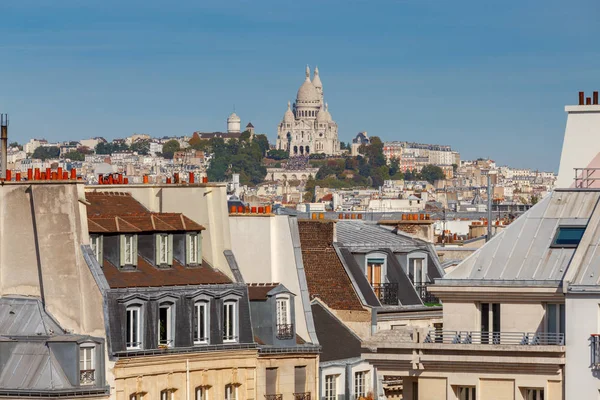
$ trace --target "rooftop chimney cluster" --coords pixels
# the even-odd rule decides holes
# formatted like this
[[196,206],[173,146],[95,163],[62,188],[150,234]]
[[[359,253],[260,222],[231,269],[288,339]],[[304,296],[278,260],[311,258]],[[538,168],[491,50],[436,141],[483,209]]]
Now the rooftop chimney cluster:
[[597,105],[599,104],[598,91],[594,91],[592,97],[585,97],[585,93],[581,90],[579,93],[579,105]]
[[[63,167],[59,167],[54,171],[50,168],[46,168],[45,171],[41,171],[40,168],[28,168],[26,177],[22,176],[21,172],[16,172],[14,175],[14,182],[35,181],[74,181],[82,179],[77,177],[77,170],[74,168],[69,171],[63,171]],[[5,170],[4,178],[0,178],[1,181],[6,181],[8,182],[13,181],[13,170]]]
[[230,208],[230,214],[271,214],[272,210],[270,205],[255,207],[257,206],[252,206],[252,207],[248,205],[244,206],[240,205],[238,206],[232,205]]
[[[125,184],[129,184],[129,179],[120,173],[115,173],[106,175],[100,173],[98,179],[98,184],[102,185]],[[173,184],[181,184],[185,183],[190,184],[195,184],[195,176],[193,172],[189,172],[187,181],[182,178],[179,173],[174,173],[172,177],[166,177],[165,182],[160,183]],[[148,184],[150,183],[148,175],[143,175],[143,184]],[[208,183],[208,177],[204,176],[206,177],[202,177],[201,183]]]

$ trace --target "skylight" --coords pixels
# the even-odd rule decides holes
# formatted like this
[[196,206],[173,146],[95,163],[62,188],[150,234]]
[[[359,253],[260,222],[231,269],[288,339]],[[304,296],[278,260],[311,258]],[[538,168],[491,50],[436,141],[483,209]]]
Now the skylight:
[[586,228],[585,226],[574,227],[573,225],[568,227],[559,227],[556,234],[553,242],[552,247],[577,247],[581,240]]

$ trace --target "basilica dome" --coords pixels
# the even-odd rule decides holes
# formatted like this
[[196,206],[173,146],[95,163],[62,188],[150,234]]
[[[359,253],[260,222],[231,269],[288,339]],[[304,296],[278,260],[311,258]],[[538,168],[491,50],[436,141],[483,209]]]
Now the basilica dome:
[[310,70],[308,66],[306,68],[306,78],[304,82],[298,90],[297,95],[296,103],[316,103],[320,101],[320,96],[317,90],[313,84],[310,80]]
[[288,107],[284,115],[283,121],[286,122],[290,122],[294,120],[294,115],[290,107],[290,103],[288,100]]

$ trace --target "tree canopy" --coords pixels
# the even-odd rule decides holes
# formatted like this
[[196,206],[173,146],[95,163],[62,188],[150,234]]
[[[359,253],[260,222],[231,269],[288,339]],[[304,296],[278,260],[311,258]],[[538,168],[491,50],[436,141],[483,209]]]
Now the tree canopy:
[[129,150],[129,146],[127,144],[120,142],[101,142],[96,145],[95,150],[96,154],[110,155],[116,152]]
[[264,144],[261,135],[256,135],[253,139],[243,133],[239,140],[235,139],[230,139],[227,143],[221,138],[213,138],[208,141],[207,148],[213,155],[207,172],[208,176],[211,181],[225,181],[230,179],[233,173],[239,173],[241,184],[257,184],[263,181],[266,174],[266,168],[261,165],[262,161]]
[[166,142],[163,146],[162,154],[165,159],[173,159],[174,153],[180,150],[182,148],[181,147],[178,141],[173,139]]
[[36,148],[32,155],[32,158],[36,159],[40,159],[43,161],[50,159],[58,158],[60,154],[60,150],[58,147],[54,146],[44,147],[45,146],[41,146],[37,148]]

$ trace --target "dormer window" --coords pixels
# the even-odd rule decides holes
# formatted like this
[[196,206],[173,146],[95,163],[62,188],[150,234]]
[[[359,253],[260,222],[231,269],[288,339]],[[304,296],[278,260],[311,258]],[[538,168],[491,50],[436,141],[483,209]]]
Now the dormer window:
[[174,329],[175,325],[174,320],[174,308],[173,304],[168,303],[164,303],[159,305],[158,332],[158,336],[159,340],[158,344],[160,348],[173,347],[174,341]]
[[96,348],[94,343],[85,343],[80,346],[79,352],[80,372],[80,385],[92,385],[96,383],[95,374],[95,352]]
[[121,266],[126,266],[137,265],[137,235],[129,234],[120,235],[121,253],[120,257],[121,261]]
[[172,265],[173,259],[173,236],[169,234],[156,234],[156,265],[163,266]]
[[224,302],[223,317],[223,342],[237,342],[238,317],[237,308],[237,301],[233,300],[228,300]]
[[141,332],[141,307],[136,305],[128,306],[126,310],[127,323],[126,330],[126,348],[129,350],[137,349],[141,349],[142,345],[141,338],[142,337]]
[[101,235],[90,235],[90,246],[94,255],[98,262],[102,265],[103,255],[103,236]]
[[197,301],[194,306],[193,327],[193,336],[194,344],[207,344],[209,341],[209,301]]
[[277,338],[281,340],[292,339],[293,337],[293,325],[291,319],[290,300],[289,296],[278,296],[276,299],[276,325]]
[[198,233],[188,233],[186,242],[187,242],[186,250],[187,256],[187,265],[199,265],[202,263],[201,244],[201,235]]

